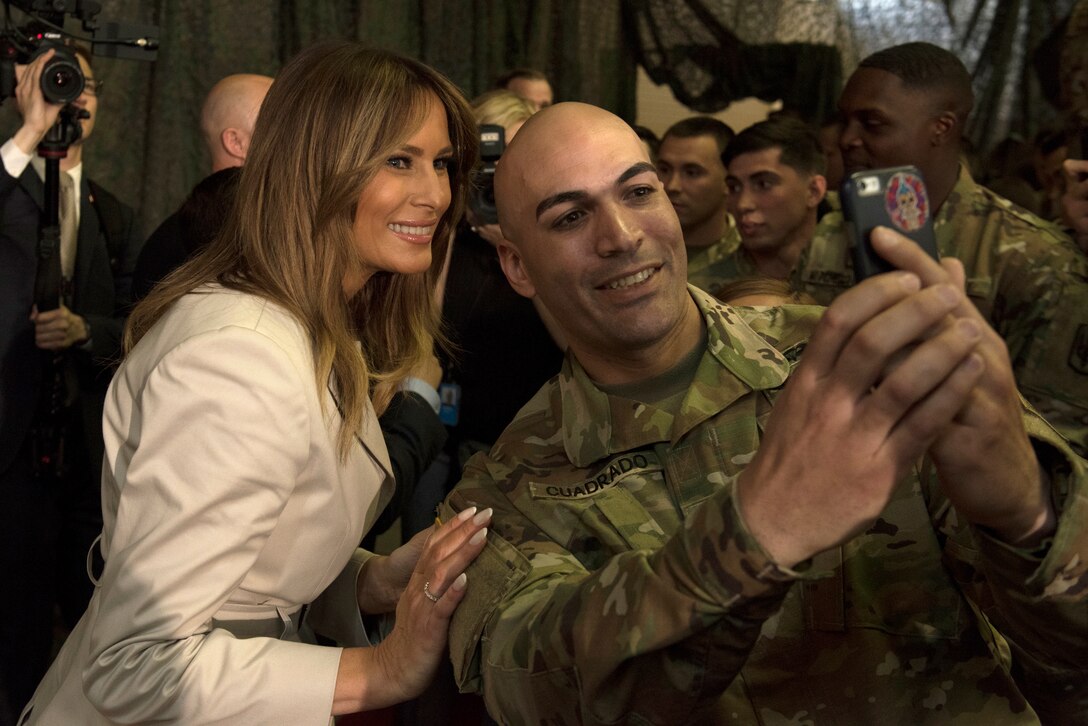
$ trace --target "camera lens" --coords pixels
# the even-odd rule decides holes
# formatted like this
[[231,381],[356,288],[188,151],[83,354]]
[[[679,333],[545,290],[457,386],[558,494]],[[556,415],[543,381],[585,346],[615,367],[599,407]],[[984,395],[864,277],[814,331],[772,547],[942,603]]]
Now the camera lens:
[[55,58],[43,69],[41,84],[44,97],[49,101],[56,104],[64,104],[72,102],[82,93],[84,86],[84,78],[80,68],[64,59]]
[[29,58],[28,63],[52,48],[54,55],[43,68],[40,83],[44,98],[51,103],[61,105],[69,103],[78,98],[83,91],[85,84],[85,78],[76,55],[64,46],[43,42]]

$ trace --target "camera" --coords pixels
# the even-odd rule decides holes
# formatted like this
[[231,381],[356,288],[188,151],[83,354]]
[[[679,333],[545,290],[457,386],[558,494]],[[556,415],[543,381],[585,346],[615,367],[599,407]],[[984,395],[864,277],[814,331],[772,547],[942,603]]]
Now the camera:
[[[77,38],[91,41],[93,53],[97,55],[140,60],[154,60],[158,44],[154,37],[159,30],[154,26],[109,22],[101,32],[95,19],[101,5],[89,0],[3,0],[6,20],[0,32],[0,102],[14,94],[16,82],[15,65],[29,63],[52,48],[56,52],[42,71],[41,88],[44,98],[52,104],[64,105],[76,100],[85,88],[86,80],[76,54],[64,43],[65,36],[76,37],[64,31],[64,20],[66,13],[81,21],[84,31],[93,32],[93,38]],[[9,20],[12,5],[31,18],[23,27],[17,27]]]
[[479,225],[497,224],[498,218],[494,190],[494,176],[497,162],[505,149],[505,131],[502,126],[493,124],[482,124],[479,130],[481,163],[474,172],[471,196],[468,204]]
[[881,193],[882,189],[881,180],[876,176],[857,176],[854,180],[856,187],[856,193],[862,197],[872,196]]
[[59,105],[70,103],[79,97],[85,86],[85,78],[76,55],[63,44],[59,33],[46,31],[42,26],[32,25],[22,31],[16,31],[17,35],[6,33],[0,37],[0,100],[14,94],[15,82],[15,63],[26,64],[52,49],[56,52],[43,69],[40,83],[43,96],[48,102]]

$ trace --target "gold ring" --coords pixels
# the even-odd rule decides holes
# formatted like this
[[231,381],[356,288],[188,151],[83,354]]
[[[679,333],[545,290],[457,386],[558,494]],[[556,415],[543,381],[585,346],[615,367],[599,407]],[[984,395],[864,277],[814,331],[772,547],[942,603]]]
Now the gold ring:
[[423,590],[424,594],[428,599],[434,603],[438,602],[440,598],[432,594],[429,589],[429,581],[426,581]]

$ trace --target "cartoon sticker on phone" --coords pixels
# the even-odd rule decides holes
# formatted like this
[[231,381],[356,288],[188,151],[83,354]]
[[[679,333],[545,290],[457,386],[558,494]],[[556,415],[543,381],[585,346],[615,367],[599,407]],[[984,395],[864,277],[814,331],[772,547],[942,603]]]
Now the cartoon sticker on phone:
[[917,175],[901,172],[895,174],[888,183],[885,194],[885,205],[889,218],[901,231],[910,232],[919,229],[925,224],[929,214],[929,204],[924,184]]

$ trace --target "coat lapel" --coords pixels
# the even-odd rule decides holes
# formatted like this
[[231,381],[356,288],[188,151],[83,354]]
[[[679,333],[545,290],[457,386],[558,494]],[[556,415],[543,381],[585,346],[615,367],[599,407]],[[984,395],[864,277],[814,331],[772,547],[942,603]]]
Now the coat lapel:
[[[98,219],[91,190],[85,174],[81,178],[80,193],[80,218],[77,241],[76,256],[76,263],[74,271],[74,280],[79,281],[88,279],[90,272],[99,230]],[[77,283],[76,290],[81,287]]]
[[[395,483],[387,448],[381,430],[380,425],[371,403],[367,400],[367,410],[359,430],[355,432],[356,438],[364,450],[378,465],[384,476],[380,495],[381,505],[380,512],[391,497]],[[327,389],[335,405],[342,422],[343,416],[337,388],[334,377],[330,375]]]
[[19,179],[19,184],[28,194],[33,200],[40,210],[44,210],[44,184],[34,169],[33,165],[28,165],[22,174]]

